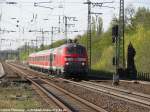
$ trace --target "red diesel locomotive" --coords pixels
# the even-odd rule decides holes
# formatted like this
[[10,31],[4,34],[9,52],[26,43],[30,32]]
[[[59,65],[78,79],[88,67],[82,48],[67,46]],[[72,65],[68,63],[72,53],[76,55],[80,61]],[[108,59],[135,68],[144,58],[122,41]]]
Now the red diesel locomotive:
[[35,53],[30,54],[28,59],[28,63],[31,68],[38,69],[42,70],[47,71],[52,74],[64,74],[66,76],[75,75],[73,76],[79,75],[84,77],[84,75],[86,75],[88,71],[88,59],[87,55],[86,48],[81,45],[80,45],[76,43],[68,43],[56,48],[42,51]]

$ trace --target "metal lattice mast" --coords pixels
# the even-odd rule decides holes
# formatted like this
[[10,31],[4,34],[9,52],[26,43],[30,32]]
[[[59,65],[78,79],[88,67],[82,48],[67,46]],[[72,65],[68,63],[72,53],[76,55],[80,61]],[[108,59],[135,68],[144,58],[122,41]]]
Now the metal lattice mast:
[[54,31],[54,27],[52,25],[51,32],[51,50],[53,47],[53,39]]
[[89,67],[89,71],[91,68],[91,56],[92,58],[91,54],[92,56],[91,49],[91,2],[90,1],[86,2],[88,3],[88,25],[87,38],[87,49],[89,58],[88,61]]
[[120,6],[119,21],[119,34],[118,47],[118,51],[119,55],[118,60],[119,64],[119,68],[121,68],[125,69],[125,47],[124,43],[125,45],[124,32],[124,25],[125,27],[124,22],[124,0],[120,0]]
[[65,15],[64,20],[65,18],[65,33],[66,43],[68,43],[67,30],[68,32],[67,26],[68,22],[67,24],[67,17]]
[[88,19],[87,32],[87,44],[88,58],[88,62],[89,70],[91,70],[91,56],[92,58],[91,54],[92,56],[91,47],[91,34],[92,36],[91,31],[91,6],[92,2],[90,0],[87,0],[87,2],[83,3],[88,5]]

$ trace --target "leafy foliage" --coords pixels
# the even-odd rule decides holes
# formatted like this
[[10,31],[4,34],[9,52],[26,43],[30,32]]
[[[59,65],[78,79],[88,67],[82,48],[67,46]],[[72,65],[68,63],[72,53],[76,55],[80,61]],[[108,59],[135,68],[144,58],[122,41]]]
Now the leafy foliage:
[[[130,42],[132,43],[136,51],[135,63],[138,71],[146,72],[150,72],[150,57],[149,59],[150,53],[150,44],[149,45],[150,39],[150,14],[150,10],[142,7],[137,10],[137,13],[132,7],[128,7],[131,9],[125,9],[127,10],[129,15],[128,16],[129,21],[127,23],[126,21],[125,34],[125,50],[127,55],[127,48]],[[114,54],[114,49],[112,44],[111,35],[111,28],[114,23],[114,21],[110,24],[110,28],[105,32],[103,32],[102,27],[103,23],[100,17],[99,20],[99,26],[95,26],[97,25],[95,20],[93,18],[92,35],[92,69],[98,71],[103,71],[112,72],[114,71],[114,67],[112,65],[112,58]],[[85,46],[87,45],[87,34],[85,33],[84,35],[80,36],[77,37],[79,43]],[[53,45],[53,47],[57,47],[63,44],[64,44],[65,40],[61,40],[56,42]],[[26,53],[22,53],[21,55],[22,59],[26,59],[27,54]],[[44,49],[50,49],[51,47],[51,45],[47,46],[44,46]],[[117,17],[116,20],[117,21],[118,21]],[[117,23],[116,21],[115,25]],[[95,29],[97,28],[98,30]]]

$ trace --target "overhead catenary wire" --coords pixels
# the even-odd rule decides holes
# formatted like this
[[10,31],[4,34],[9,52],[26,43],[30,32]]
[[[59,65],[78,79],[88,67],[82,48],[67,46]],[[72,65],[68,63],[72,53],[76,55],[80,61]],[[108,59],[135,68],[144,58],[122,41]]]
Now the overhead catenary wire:
[[[59,7],[59,4],[62,4],[63,8],[59,10],[63,10],[64,11],[63,14],[59,15],[60,14],[56,15],[58,14],[55,15],[53,12],[53,14],[49,12],[47,14],[47,11],[43,12],[40,12],[40,16],[38,15],[39,17],[37,21],[37,22],[34,23],[38,25],[34,25],[33,23],[29,22],[30,20],[30,18],[28,22],[27,22],[23,20],[23,22],[27,23],[28,25],[29,23],[28,29],[26,26],[25,30],[30,29],[32,27],[34,28],[36,26],[38,30],[40,26],[43,27],[42,24],[43,26],[42,22],[39,22],[42,20],[42,16],[43,16],[45,12],[45,16],[46,14],[48,19],[49,17],[50,22],[52,22],[51,24],[56,20],[55,17],[67,15],[66,11],[68,8],[69,7],[75,6],[76,7],[84,7],[83,2],[69,2],[66,0],[56,0],[58,1],[53,1],[53,3],[52,4],[56,6],[55,8],[57,8],[58,5]],[[23,10],[21,12],[23,16],[25,14],[23,13],[30,14],[32,15],[34,12],[35,14],[35,10],[32,11],[32,10],[29,11],[30,8],[25,7],[28,6],[34,6],[34,4],[35,2],[18,1],[18,4],[13,6],[18,7]],[[145,1],[147,0],[138,0],[135,2],[126,2],[128,3],[139,4],[143,4],[148,5],[150,2],[147,1],[149,0]],[[115,6],[115,9],[119,9],[119,7],[115,4],[118,4],[118,2],[114,1],[112,6]],[[82,14],[82,10],[81,12],[80,9],[78,10],[73,11],[76,12],[71,14],[80,14],[78,13]],[[10,21],[8,20],[7,20],[4,22],[8,24],[16,25],[14,24],[10,23],[12,22],[7,22],[6,21]],[[24,26],[24,25],[20,25],[20,26],[23,30]],[[88,13],[83,13],[85,15]],[[109,1],[113,1],[111,0],[106,0]],[[43,2],[47,1],[49,0],[46,0]],[[110,10],[112,10],[111,8]],[[114,10],[113,12],[115,12]],[[76,33],[75,31],[74,33]],[[5,7],[5,4],[4,5]],[[20,6],[22,7],[19,7]]]

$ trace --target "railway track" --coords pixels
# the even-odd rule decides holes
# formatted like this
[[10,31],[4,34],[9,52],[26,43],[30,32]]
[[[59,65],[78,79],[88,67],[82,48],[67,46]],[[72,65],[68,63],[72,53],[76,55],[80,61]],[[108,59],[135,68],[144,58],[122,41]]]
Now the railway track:
[[[75,86],[79,86],[77,87],[88,89],[94,92],[99,92],[104,94],[107,95],[114,97],[118,99],[120,99],[124,101],[131,102],[129,103],[144,107],[150,109],[150,95],[145,94],[141,93],[138,93],[133,91],[125,90],[113,87],[95,83],[87,81],[76,82],[71,80],[68,80],[60,78],[59,79],[55,78],[51,79],[50,77],[49,79],[45,78],[47,79],[44,81],[52,80],[61,81],[66,83],[71,84]],[[42,73],[37,72],[35,73],[39,73],[38,74],[40,78],[41,76],[40,74]],[[23,67],[19,67],[21,68],[25,70],[27,69]],[[48,76],[45,76],[42,72],[43,76],[41,77],[46,77]],[[33,71],[28,72],[31,73],[35,71]]]
[[52,100],[62,109],[68,112],[75,111],[92,112],[90,111],[95,112],[107,112],[107,111],[100,107],[96,106],[96,105],[89,102],[84,99],[83,99],[80,97],[67,91],[62,88],[61,88],[56,85],[55,85],[49,81],[47,81],[46,77],[45,79],[35,76],[31,74],[30,73],[30,77],[27,71],[27,73],[26,73],[24,68],[22,69],[15,67],[17,66],[11,65],[7,65],[9,66],[14,70],[19,72],[21,74],[28,80],[43,92]]
[[77,85],[84,88],[92,90],[97,91],[113,96],[120,98],[135,104],[146,107],[150,109],[150,95],[145,94],[141,93],[138,93],[133,91],[125,90],[109,86],[100,84],[98,84],[86,81],[77,82],[69,80],[63,79],[60,80],[64,80],[66,82],[73,84],[77,86]]

